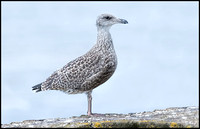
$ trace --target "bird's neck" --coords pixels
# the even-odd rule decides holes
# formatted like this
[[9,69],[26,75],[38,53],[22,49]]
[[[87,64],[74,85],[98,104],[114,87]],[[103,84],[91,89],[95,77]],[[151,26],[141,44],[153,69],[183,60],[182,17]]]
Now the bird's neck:
[[111,39],[111,35],[109,31],[109,30],[104,29],[100,29],[98,30],[97,39],[99,41],[105,41],[109,39]]
[[109,50],[107,49],[114,49],[112,41],[111,35],[109,31],[110,28],[98,28],[97,40],[97,44],[96,45],[101,48]]

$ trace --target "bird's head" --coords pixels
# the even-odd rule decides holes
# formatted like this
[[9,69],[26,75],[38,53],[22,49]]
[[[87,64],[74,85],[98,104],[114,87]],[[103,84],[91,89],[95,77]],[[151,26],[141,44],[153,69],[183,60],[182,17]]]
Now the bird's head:
[[96,25],[99,29],[99,27],[104,28],[109,28],[113,25],[118,23],[123,24],[128,24],[128,22],[127,21],[123,19],[117,18],[115,16],[108,14],[103,14],[99,16],[98,17],[96,21]]

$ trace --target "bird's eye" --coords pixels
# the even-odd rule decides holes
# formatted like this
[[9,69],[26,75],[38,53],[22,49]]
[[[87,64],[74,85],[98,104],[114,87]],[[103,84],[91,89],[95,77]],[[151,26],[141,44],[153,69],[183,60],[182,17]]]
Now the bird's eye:
[[108,16],[107,16],[103,18],[109,20],[113,18]]

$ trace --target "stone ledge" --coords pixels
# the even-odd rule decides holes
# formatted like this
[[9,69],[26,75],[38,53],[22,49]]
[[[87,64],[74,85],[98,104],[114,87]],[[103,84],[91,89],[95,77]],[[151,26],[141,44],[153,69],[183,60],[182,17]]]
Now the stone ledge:
[[76,116],[75,116],[68,118],[55,118],[36,120],[27,120],[20,122],[12,122],[9,124],[2,124],[1,127],[4,128],[45,128],[50,127],[55,128],[59,127],[74,128],[84,128],[89,127],[93,128],[108,127],[125,127],[123,128],[132,127],[143,127],[148,128],[155,127],[159,127],[163,128],[168,127],[174,128],[172,127],[178,127],[182,128],[185,127],[199,127],[199,107],[171,107],[173,108],[161,109],[157,109],[151,112],[143,112],[135,113],[123,114],[119,114],[111,113],[103,114],[100,116],[94,116],[90,117],[86,115]]

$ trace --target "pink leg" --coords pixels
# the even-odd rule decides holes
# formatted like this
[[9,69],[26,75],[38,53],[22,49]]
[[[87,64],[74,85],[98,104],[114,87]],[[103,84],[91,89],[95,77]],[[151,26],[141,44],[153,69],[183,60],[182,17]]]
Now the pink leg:
[[87,92],[88,106],[88,113],[87,111],[88,116],[91,116],[92,114],[92,94],[91,96],[92,92],[92,91],[88,92]]
[[104,114],[102,114],[92,113],[92,91],[88,92],[87,92],[88,106],[88,113],[87,111],[88,116],[96,116],[96,117],[100,116],[104,116]]

